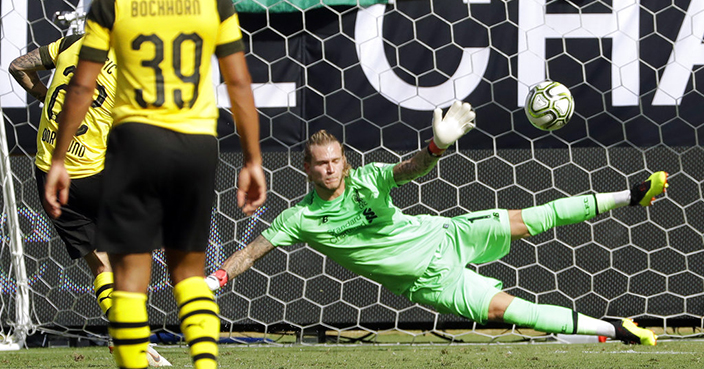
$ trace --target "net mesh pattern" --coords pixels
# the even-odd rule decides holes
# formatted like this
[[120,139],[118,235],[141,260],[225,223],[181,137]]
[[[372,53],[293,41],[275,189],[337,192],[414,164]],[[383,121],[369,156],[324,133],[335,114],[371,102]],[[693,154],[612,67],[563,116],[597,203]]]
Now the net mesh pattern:
[[[507,292],[534,302],[561,305],[595,317],[630,317],[653,320],[664,327],[683,325],[701,327],[704,310],[704,153],[702,141],[700,70],[697,62],[680,99],[672,104],[654,104],[659,95],[657,80],[666,78],[667,53],[640,52],[637,102],[629,103],[612,84],[613,65],[619,63],[614,38],[580,35],[544,38],[546,75],[567,85],[577,100],[576,114],[566,128],[552,133],[539,132],[526,121],[519,97],[526,84],[520,73],[522,55],[535,52],[520,49],[516,35],[523,35],[519,16],[526,9],[516,2],[468,2],[442,0],[370,6],[324,6],[291,13],[240,13],[249,66],[261,121],[264,164],[269,190],[267,204],[251,219],[236,208],[236,177],[242,160],[232,119],[224,105],[218,127],[221,150],[207,259],[207,272],[213,272],[224,259],[260,234],[280,212],[301,200],[311,189],[302,168],[302,142],[321,127],[340,137],[353,167],[373,162],[395,163],[408,158],[432,136],[431,119],[433,106],[446,107],[455,96],[473,103],[478,115],[477,128],[459,141],[429,174],[392,191],[393,202],[407,213],[452,216],[490,208],[522,209],[567,196],[626,190],[659,169],[670,173],[670,190],[650,208],[622,208],[579,224],[562,227],[512,244],[511,252],[499,261],[466,267],[502,281]],[[296,331],[302,338],[307,332],[323,330],[341,336],[354,329],[379,334],[392,330],[415,337],[433,330],[458,341],[482,332],[474,322],[412,303],[368,279],[353,274],[305,244],[275,249],[217,293],[224,329],[235,342],[249,343],[243,331],[257,331],[274,340],[279,331]],[[59,38],[67,29],[52,22],[54,11],[81,11],[82,1],[40,1],[42,7],[3,0],[2,66],[0,75],[6,82],[0,94],[6,126],[31,294],[33,324],[66,334],[103,335],[107,325],[94,299],[91,274],[83,261],[71,261],[38,201],[32,158],[41,105],[10,81],[7,54],[16,56]],[[671,49],[679,28],[662,25],[684,24],[697,13],[698,5],[681,6],[642,1],[638,6],[640,47]],[[162,251],[155,253],[148,311],[154,333],[177,333],[178,317]],[[3,212],[0,257],[1,312],[3,333],[14,314],[15,279],[10,262],[6,216]],[[607,0],[583,3],[524,1],[535,4],[548,17],[553,15],[582,17],[614,15],[619,5]],[[370,64],[364,46],[378,41],[388,69]],[[425,90],[450,80],[456,85],[449,98]],[[25,42],[7,34],[12,20],[28,30]],[[455,76],[468,53],[475,72]],[[377,24],[380,35],[372,37],[359,31]],[[420,88],[383,90],[391,82]],[[467,85],[474,85],[470,93],[458,96]],[[463,329],[460,334],[443,332],[451,328]],[[483,75],[473,79],[483,63]]]

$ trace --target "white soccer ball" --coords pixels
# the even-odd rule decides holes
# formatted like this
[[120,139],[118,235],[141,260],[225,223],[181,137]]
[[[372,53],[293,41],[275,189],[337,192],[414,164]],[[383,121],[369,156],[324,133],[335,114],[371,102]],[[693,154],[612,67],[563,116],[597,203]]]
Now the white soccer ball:
[[566,125],[572,116],[574,111],[574,100],[571,93],[568,88],[558,82],[546,80],[532,87],[527,96],[524,110],[529,121],[536,127],[542,130],[550,131],[559,129]]

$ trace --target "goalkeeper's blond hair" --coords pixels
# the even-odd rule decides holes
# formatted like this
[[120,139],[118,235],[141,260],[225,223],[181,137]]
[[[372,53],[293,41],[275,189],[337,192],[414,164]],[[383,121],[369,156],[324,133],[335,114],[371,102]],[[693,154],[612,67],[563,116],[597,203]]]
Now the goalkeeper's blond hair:
[[[345,179],[348,174],[351,167],[347,160],[344,147],[336,137],[325,130],[321,129],[313,134],[307,141],[304,150],[304,163],[307,163],[311,164],[312,157],[311,146],[324,146],[328,145],[332,143],[336,143],[340,146],[341,150],[342,157],[345,163],[342,175]],[[308,179],[310,182],[310,177]]]

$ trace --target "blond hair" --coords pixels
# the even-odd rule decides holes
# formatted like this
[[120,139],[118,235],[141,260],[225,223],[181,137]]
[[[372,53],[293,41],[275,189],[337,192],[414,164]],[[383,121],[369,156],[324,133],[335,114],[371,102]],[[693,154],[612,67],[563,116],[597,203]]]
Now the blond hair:
[[307,141],[304,148],[304,162],[311,164],[312,158],[312,146],[325,146],[333,143],[337,143],[341,149],[342,158],[345,162],[345,166],[343,170],[343,179],[347,176],[349,171],[351,167],[347,161],[344,147],[336,137],[325,130],[321,129],[313,134]]

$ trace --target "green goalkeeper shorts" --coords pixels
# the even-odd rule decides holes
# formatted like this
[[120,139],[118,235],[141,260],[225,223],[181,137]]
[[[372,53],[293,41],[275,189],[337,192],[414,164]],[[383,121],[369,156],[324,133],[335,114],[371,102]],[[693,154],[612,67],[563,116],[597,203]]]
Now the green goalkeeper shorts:
[[500,259],[509,252],[511,238],[510,225],[507,209],[494,209],[471,213],[451,219],[444,239],[435,253],[427,270],[403,295],[416,303],[432,305],[441,313],[450,313],[465,317],[481,324],[487,322],[490,301],[502,288],[502,282],[493,278],[482,276],[465,266],[470,263],[484,263]]

